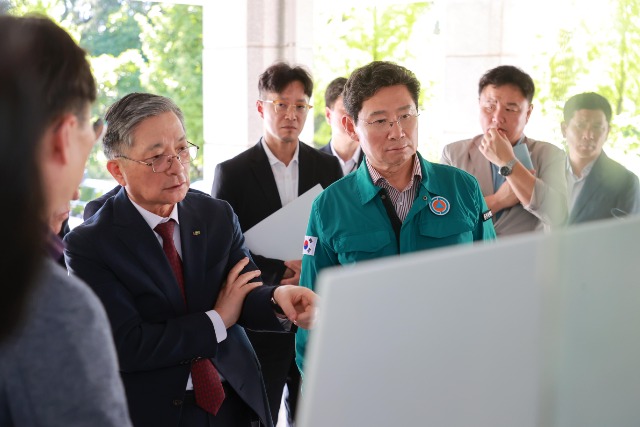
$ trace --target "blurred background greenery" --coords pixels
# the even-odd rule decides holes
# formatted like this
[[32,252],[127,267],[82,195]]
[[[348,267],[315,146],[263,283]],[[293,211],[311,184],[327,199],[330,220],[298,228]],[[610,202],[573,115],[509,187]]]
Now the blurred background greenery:
[[[88,52],[99,87],[99,96],[94,115],[102,115],[108,105],[131,91],[147,91],[171,97],[184,110],[189,140],[203,147],[202,74],[202,7],[169,3],[122,0],[0,0],[0,7],[11,14],[40,13],[48,15],[69,31]],[[559,128],[563,103],[569,96],[582,91],[596,91],[607,97],[614,108],[614,117],[606,151],[636,173],[640,172],[640,79],[640,0],[603,0],[594,3],[563,0],[572,16],[559,16],[560,25],[547,30],[541,21],[537,47],[523,46],[523,51],[533,54],[533,69],[526,70],[534,77],[537,89],[534,100],[536,117],[541,124],[531,136],[559,145],[563,143]],[[314,62],[311,68],[315,81],[314,102],[314,142],[317,147],[327,144],[331,131],[324,118],[324,91],[328,83],[337,76],[348,76],[350,71],[373,60],[382,59],[398,62],[415,71],[422,84],[420,107],[428,112],[438,110],[436,94],[442,77],[434,71],[445,41],[440,33],[440,19],[437,1],[396,4],[390,1],[354,7],[351,3],[337,6],[320,5],[314,18]],[[437,162],[441,148],[445,143],[431,122],[425,131],[427,143],[420,146],[424,156]],[[109,178],[101,148],[96,145],[87,164],[87,177],[102,179]],[[198,157],[192,169],[192,182],[203,178],[203,156]],[[423,114],[426,119],[434,114]]]

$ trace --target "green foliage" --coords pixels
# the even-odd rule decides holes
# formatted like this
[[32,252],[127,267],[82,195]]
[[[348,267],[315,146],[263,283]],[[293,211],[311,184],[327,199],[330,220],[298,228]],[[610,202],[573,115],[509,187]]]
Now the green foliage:
[[[132,92],[151,92],[171,98],[183,111],[189,139],[201,147],[203,142],[202,107],[202,12],[201,7],[182,5],[171,5],[140,1],[114,0],[15,0],[8,12],[18,15],[37,13],[47,15],[67,29],[87,52],[98,84],[98,99],[94,106],[94,116],[102,116],[110,104]],[[87,175],[94,178],[111,178],[105,166],[106,161],[100,146],[95,146],[87,162]],[[202,158],[200,157],[191,169],[192,180],[202,178]]]
[[557,50],[543,54],[536,75],[543,77],[535,82],[538,89],[537,102],[542,105],[543,112],[557,117],[558,124],[562,119],[562,109],[567,99],[574,94],[591,91],[599,93],[607,98],[612,106],[614,114],[608,140],[608,146],[626,154],[638,151],[640,138],[640,83],[637,78],[640,73],[640,31],[640,0],[609,0],[602,10],[611,15],[607,17],[600,14],[586,14],[575,20],[567,20],[567,24],[557,36]]
[[[149,58],[148,68],[143,72],[143,79],[149,91],[171,98],[183,110],[189,140],[202,148],[204,138],[203,134],[202,53],[202,7],[179,5],[162,5],[156,4],[150,10],[146,20],[138,19],[143,29],[141,36],[144,52]],[[192,180],[202,179],[202,155],[191,166]]]
[[324,115],[324,95],[326,87],[330,81],[339,76],[348,76],[351,71],[374,60],[384,60],[404,63],[414,56],[409,47],[415,24],[432,6],[432,2],[423,2],[381,7],[374,6],[366,7],[352,7],[348,12],[327,14],[323,23],[325,36],[315,52],[315,68],[321,71],[315,75],[331,76],[326,80],[315,77],[314,106],[313,110],[315,129],[314,139],[316,146],[322,146],[329,141],[331,134],[330,126],[326,122]]

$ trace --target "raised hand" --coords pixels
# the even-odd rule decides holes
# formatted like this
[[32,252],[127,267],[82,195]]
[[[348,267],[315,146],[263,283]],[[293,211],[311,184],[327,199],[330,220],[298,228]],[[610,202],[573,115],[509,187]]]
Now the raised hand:
[[314,292],[307,288],[298,286],[287,285],[283,285],[276,288],[273,296],[275,300],[282,309],[288,319],[298,326],[304,329],[310,329],[313,325],[315,319],[318,297]]
[[255,270],[240,274],[249,262],[249,258],[245,257],[236,264],[230,271],[222,287],[215,304],[214,309],[220,316],[224,323],[227,329],[236,323],[240,315],[244,300],[246,296],[249,292],[257,287],[262,285],[262,282],[256,282],[248,283],[253,279],[257,277],[262,273],[258,270]]

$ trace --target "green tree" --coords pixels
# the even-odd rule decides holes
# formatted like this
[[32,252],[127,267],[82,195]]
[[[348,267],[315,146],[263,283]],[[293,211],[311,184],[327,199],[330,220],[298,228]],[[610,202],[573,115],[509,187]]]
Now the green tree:
[[320,145],[327,144],[331,135],[331,130],[324,117],[324,96],[326,85],[337,76],[348,76],[351,71],[374,60],[386,60],[404,63],[413,56],[408,43],[412,36],[414,27],[419,20],[432,6],[431,2],[416,3],[388,6],[352,7],[347,12],[333,13],[321,17],[324,35],[321,42],[314,47],[315,69],[320,71],[315,76],[314,105],[319,106],[314,109],[314,141]]
[[557,48],[542,55],[542,60],[537,75],[543,77],[535,83],[538,88],[537,101],[542,104],[543,112],[555,118],[556,124],[562,120],[562,109],[566,100],[574,94],[589,91],[595,91],[606,97],[612,105],[614,116],[609,137],[609,147],[638,157],[640,134],[640,83],[636,77],[640,70],[640,0],[608,0],[606,8],[602,9],[604,14],[587,15],[575,21],[568,20],[566,25],[557,36]]
[[[141,34],[144,55],[149,58],[148,65],[142,72],[142,80],[149,91],[169,97],[181,108],[185,116],[185,124],[189,140],[201,148],[203,143],[203,106],[202,81],[202,8],[198,6],[176,5],[164,5],[154,4],[144,19],[138,19],[143,30]],[[192,180],[202,179],[202,156],[198,156],[191,169]]]
[[[103,115],[109,105],[131,92],[150,92],[166,96],[174,100],[183,110],[189,137],[197,145],[202,146],[202,7],[121,0],[13,0],[12,5],[6,0],[1,0],[4,8],[17,15],[36,12],[47,15],[66,29],[88,53],[98,87],[98,99],[94,106],[95,117]],[[111,178],[105,166],[106,162],[101,147],[95,146],[87,164],[87,175],[94,178]],[[202,177],[201,157],[192,171],[192,179]]]

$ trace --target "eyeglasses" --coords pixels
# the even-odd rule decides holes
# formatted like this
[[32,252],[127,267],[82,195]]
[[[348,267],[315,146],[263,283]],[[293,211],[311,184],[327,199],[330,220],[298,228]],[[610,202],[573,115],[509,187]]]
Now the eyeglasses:
[[572,122],[570,126],[579,132],[583,132],[588,131],[594,134],[598,135],[602,134],[607,130],[606,125],[602,124],[597,124],[599,123],[592,124],[588,122]]
[[399,116],[397,120],[380,119],[370,122],[360,119],[364,123],[369,126],[375,131],[380,132],[388,131],[393,125],[395,123],[404,130],[412,127],[416,124],[419,113],[407,113]]
[[290,104],[278,99],[274,100],[258,100],[265,103],[271,103],[274,107],[275,113],[282,113],[289,112],[292,108],[296,114],[304,114],[314,107],[306,103],[299,102]]
[[174,155],[159,155],[146,159],[142,161],[129,158],[123,155],[114,156],[117,158],[121,158],[139,163],[151,167],[154,173],[160,173],[165,172],[171,168],[174,158],[179,160],[180,164],[186,164],[191,162],[197,155],[199,147],[188,141],[189,146],[182,148]]

